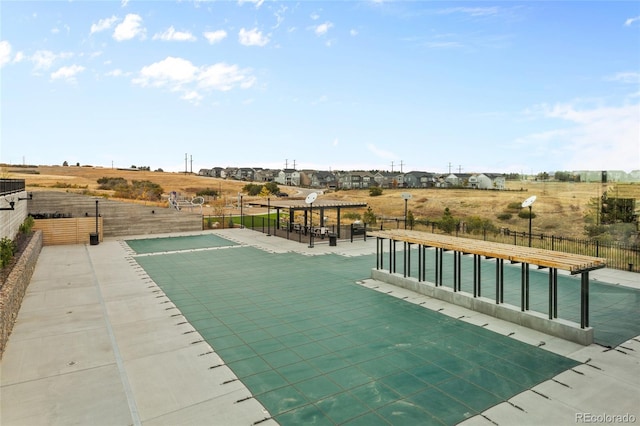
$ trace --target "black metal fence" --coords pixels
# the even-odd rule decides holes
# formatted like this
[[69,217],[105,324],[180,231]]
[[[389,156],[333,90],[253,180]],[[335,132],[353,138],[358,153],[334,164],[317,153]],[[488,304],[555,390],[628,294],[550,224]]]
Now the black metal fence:
[[267,234],[287,239],[309,244],[320,243],[329,243],[339,240],[352,242],[356,240],[366,240],[366,230],[364,226],[351,224],[338,227],[334,225],[320,227],[320,226],[306,227],[300,224],[294,224],[287,222],[281,222],[278,224],[276,219],[271,219],[261,216],[252,216],[248,215],[243,217],[235,216],[205,216],[203,219],[204,229],[215,229],[238,228],[243,227]]
[[25,179],[0,179],[0,196],[2,196],[19,192],[25,191]]

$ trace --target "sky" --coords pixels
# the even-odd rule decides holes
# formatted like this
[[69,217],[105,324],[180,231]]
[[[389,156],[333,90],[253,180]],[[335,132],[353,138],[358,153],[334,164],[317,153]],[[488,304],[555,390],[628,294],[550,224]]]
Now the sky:
[[388,1],[150,0],[94,1],[0,1],[0,9],[0,162],[14,164],[59,165],[66,163],[110,167],[148,167],[172,172],[217,167],[252,167],[339,170],[524,173],[582,170],[640,170],[640,1]]

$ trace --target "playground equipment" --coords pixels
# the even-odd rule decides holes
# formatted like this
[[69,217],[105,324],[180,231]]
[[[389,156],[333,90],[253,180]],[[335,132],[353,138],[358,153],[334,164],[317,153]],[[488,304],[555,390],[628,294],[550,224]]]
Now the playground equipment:
[[202,207],[204,203],[204,198],[200,196],[194,197],[190,200],[180,197],[177,192],[173,191],[169,194],[168,202],[171,208],[174,208],[179,211],[183,209],[188,208],[191,212],[195,208],[199,208],[200,213],[202,213]]

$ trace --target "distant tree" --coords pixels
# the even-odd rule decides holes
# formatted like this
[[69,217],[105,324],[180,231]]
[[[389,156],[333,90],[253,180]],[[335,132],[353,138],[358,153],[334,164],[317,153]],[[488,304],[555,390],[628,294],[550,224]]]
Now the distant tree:
[[269,192],[270,193],[275,195],[279,193],[280,191],[279,186],[274,182],[269,182],[264,185],[264,186]]
[[64,161],[62,165],[64,166],[62,167],[68,167],[68,162],[66,161]]
[[376,223],[376,218],[375,214],[370,206],[368,206],[367,210],[363,215],[363,220],[365,224],[371,225],[375,225]]
[[456,229],[459,223],[459,220],[453,217],[448,207],[446,207],[442,217],[438,225],[441,230],[446,233],[449,234],[453,233]]
[[541,172],[543,173],[539,173],[536,177],[536,180],[542,180],[542,181],[550,179],[549,178],[549,174],[546,172]]
[[369,194],[371,197],[378,196],[382,195],[383,191],[383,189],[379,187],[376,186],[374,187],[369,188]]
[[247,193],[250,196],[257,196],[255,195],[261,194],[260,193],[262,189],[262,185],[254,184],[255,183],[250,183],[242,187],[243,192]]

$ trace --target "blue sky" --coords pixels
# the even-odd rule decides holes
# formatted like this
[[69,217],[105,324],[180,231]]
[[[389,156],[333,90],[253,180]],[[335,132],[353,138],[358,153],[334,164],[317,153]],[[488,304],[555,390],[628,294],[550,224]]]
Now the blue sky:
[[533,173],[561,170],[640,170],[640,1],[491,2],[455,1],[107,1],[0,1],[1,142],[0,161],[15,164],[86,164],[110,167],[144,166],[182,172],[187,154],[190,168],[238,166],[309,169],[340,170],[358,169]]

